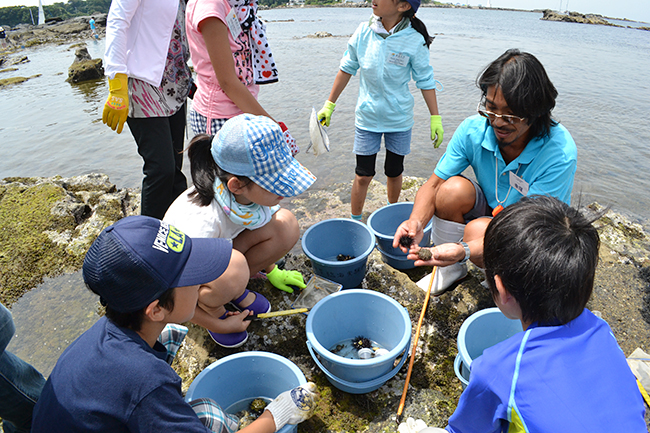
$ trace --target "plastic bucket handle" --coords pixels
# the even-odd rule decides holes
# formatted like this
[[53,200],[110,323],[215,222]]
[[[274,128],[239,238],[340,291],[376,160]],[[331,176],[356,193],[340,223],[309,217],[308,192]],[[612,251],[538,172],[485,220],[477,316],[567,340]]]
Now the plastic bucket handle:
[[337,377],[327,370],[327,369],[318,359],[309,339],[306,342],[309,352],[319,368],[330,378],[336,382],[344,386],[357,389],[364,388],[369,388],[382,385],[397,374],[404,364],[408,356],[408,349],[410,348],[411,338],[409,338],[408,342],[402,354],[402,358],[396,367],[384,375],[366,382],[351,382]]

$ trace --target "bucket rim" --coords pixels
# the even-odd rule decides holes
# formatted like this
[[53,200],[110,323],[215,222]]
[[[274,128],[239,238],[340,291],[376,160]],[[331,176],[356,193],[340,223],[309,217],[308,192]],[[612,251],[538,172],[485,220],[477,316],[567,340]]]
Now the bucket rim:
[[[307,255],[310,260],[314,260],[322,264],[329,266],[353,265],[363,261],[366,261],[369,255],[371,254],[375,247],[376,242],[372,230],[364,223],[354,220],[346,218],[331,218],[316,223],[309,227],[304,233],[301,239],[301,245],[303,252]],[[310,232],[316,227],[325,223],[332,222],[334,221],[340,221],[346,223],[355,224],[361,226],[369,233],[371,240],[369,247],[361,254],[354,258],[346,261],[330,260],[323,259],[314,255],[305,244],[305,240]]]
[[247,351],[228,355],[212,363],[205,368],[193,379],[187,392],[184,400],[188,402],[194,399],[193,395],[201,379],[209,374],[214,369],[224,364],[235,361],[242,358],[250,358],[259,357],[271,359],[282,362],[298,379],[299,384],[303,385],[307,383],[305,375],[297,366],[294,362],[285,357],[271,352],[261,351]]
[[[385,240],[390,240],[395,236],[389,236],[375,230],[372,224],[373,219],[380,213],[385,210],[392,207],[398,207],[406,205],[414,206],[414,202],[407,201],[405,202],[400,202],[389,204],[378,209],[371,213],[367,221],[367,225],[373,234],[380,239]],[[423,229],[424,234],[425,233],[432,228],[433,217]]]
[[498,307],[490,307],[478,311],[469,316],[462,324],[457,335],[457,342],[458,352],[461,357],[463,363],[467,368],[471,368],[472,361],[473,361],[465,345],[460,343],[465,340],[467,332],[474,321],[484,316],[494,314],[499,314],[509,320],[513,320],[506,317]]
[[[351,367],[360,367],[373,366],[384,363],[389,359],[396,359],[405,349],[406,344],[410,342],[412,329],[411,319],[406,309],[393,298],[383,293],[367,289],[346,289],[328,296],[322,299],[312,308],[307,317],[306,328],[306,334],[308,342],[310,342],[316,353],[324,358],[328,361]],[[349,296],[355,294],[367,294],[380,297],[394,305],[400,313],[406,325],[406,331],[396,346],[390,350],[388,354],[376,358],[361,360],[363,359],[351,359],[336,355],[331,352],[326,348],[315,338],[312,326],[314,314],[324,305],[328,302],[331,302],[340,296]]]

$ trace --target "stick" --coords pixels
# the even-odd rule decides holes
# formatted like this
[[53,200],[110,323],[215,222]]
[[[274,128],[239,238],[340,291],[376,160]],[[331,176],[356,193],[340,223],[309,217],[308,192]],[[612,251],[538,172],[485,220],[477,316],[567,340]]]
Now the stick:
[[307,308],[300,308],[296,309],[284,310],[266,313],[262,313],[255,315],[251,315],[247,316],[244,320],[252,320],[268,318],[273,317],[282,316],[301,313],[307,312],[310,310]]
[[641,383],[637,378],[637,384],[642,395],[644,400],[645,400],[646,404],[650,407],[650,397]]
[[405,383],[402,395],[397,412],[397,424],[400,424],[404,406],[413,366],[415,354],[419,337],[421,327],[428,304],[433,282],[438,268],[434,265],[428,288],[422,308],[412,346],[412,350]]

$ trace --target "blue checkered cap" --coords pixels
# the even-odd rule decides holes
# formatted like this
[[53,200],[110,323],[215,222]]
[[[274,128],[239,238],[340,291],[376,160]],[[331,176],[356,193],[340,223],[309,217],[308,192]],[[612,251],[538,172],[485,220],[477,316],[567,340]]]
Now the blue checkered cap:
[[314,183],[316,177],[293,157],[279,125],[265,116],[257,116],[245,113],[229,119],[223,126],[213,140],[211,150],[214,160],[223,170],[234,175],[245,176],[268,191],[283,197],[292,197],[302,193]]

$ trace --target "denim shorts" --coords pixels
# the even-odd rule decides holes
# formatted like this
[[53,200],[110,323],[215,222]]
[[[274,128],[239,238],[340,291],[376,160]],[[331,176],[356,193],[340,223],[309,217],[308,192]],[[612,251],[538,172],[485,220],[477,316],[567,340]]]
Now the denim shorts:
[[353,151],[356,155],[373,155],[378,153],[381,147],[381,138],[383,134],[386,149],[396,154],[403,156],[408,155],[410,151],[411,134],[412,130],[410,129],[406,131],[383,133],[370,132],[359,128],[355,128],[355,137]]

